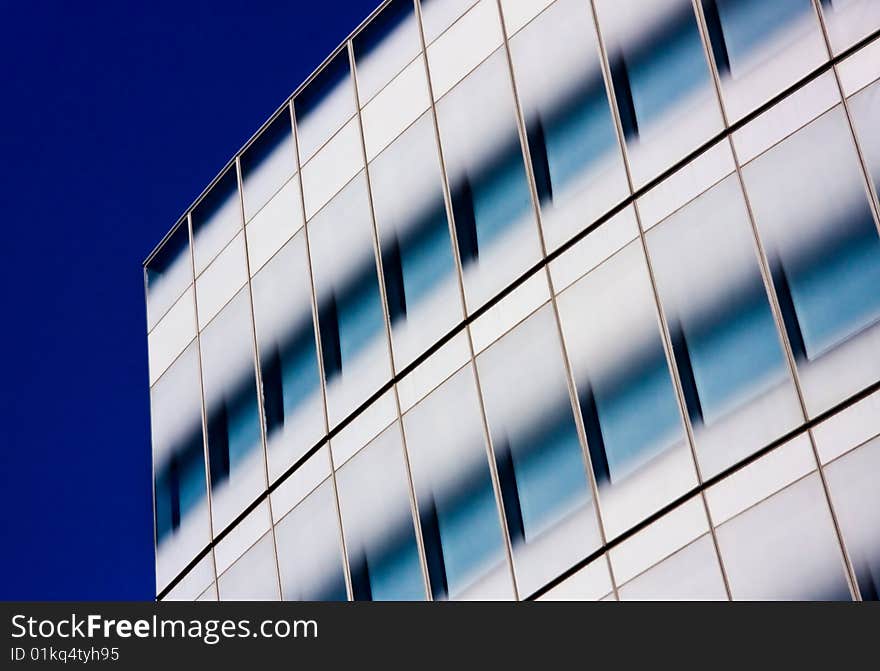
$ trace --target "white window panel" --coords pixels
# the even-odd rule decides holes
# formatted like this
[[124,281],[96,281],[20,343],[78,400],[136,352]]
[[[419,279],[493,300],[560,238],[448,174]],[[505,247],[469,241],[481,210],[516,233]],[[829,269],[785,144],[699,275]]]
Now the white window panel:
[[503,37],[495,0],[482,0],[427,49],[427,53],[435,99],[439,99],[459,81],[502,44]]
[[239,233],[236,237],[218,256],[202,274],[196,279],[196,294],[199,312],[199,327],[201,331],[247,281],[247,276],[243,233]]
[[148,345],[149,377],[151,386],[193,339],[196,333],[194,298],[193,288],[190,287],[159,322],[148,336]]

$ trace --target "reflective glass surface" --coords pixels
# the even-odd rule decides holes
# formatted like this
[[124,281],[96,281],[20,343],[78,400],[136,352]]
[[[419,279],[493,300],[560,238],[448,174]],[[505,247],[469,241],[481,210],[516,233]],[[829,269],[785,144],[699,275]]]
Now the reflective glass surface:
[[880,469],[880,437],[869,442],[826,466],[825,471],[831,499],[847,552],[851,562],[862,599],[876,601],[880,598],[880,490],[877,486],[876,477]]
[[756,221],[766,251],[776,294],[810,414],[819,413],[880,377],[880,291],[880,238],[868,201],[866,185],[844,111],[839,105],[744,167],[743,175]]
[[646,239],[691,425],[703,476],[708,478],[794,427],[803,417],[759,268],[754,238],[738,179],[733,174],[646,233]]
[[432,118],[427,112],[398,139],[378,156],[369,166],[374,209],[379,236],[388,313],[390,319],[396,368],[403,368],[445,334],[462,319],[460,294],[442,188],[442,182]]
[[197,343],[194,341],[151,389],[152,446],[154,475],[154,500],[157,586],[161,589],[210,541],[210,532],[201,409],[201,391],[199,377]]
[[353,85],[351,79],[348,51],[344,48],[337,52],[323,68],[294,99],[294,108],[297,127],[298,146],[301,164],[305,164],[316,152],[356,111]]
[[696,475],[660,333],[656,310],[641,244],[634,241],[558,296],[558,306],[562,329],[570,361],[607,535],[613,538],[696,484]]
[[341,541],[333,481],[329,479],[323,482],[276,525],[275,531],[283,601],[347,601]]
[[274,480],[322,438],[325,429],[323,403],[318,366],[318,359],[312,310],[312,294],[304,232],[300,231],[252,280],[255,323],[261,375],[264,418],[267,436],[267,456],[270,480]]
[[601,34],[607,51],[611,80],[622,130],[625,138],[634,182],[637,187],[692,151],[722,128],[722,119],[691,0],[596,0],[595,5]]
[[146,298],[147,304],[147,329],[151,330],[177,299],[193,281],[189,239],[188,224],[185,219],[173,232],[145,267]]
[[553,312],[548,304],[476,358],[505,516],[513,552],[514,566],[520,594],[524,597],[598,546],[599,537],[584,457],[573,414]]
[[384,315],[379,285],[366,181],[363,172],[332,200],[307,226],[316,293],[322,358],[331,428],[378,389],[391,375]]
[[242,155],[240,160],[242,176],[245,219],[249,221],[272,197],[296,171],[296,159],[289,108],[285,108],[254,141]]
[[403,421],[433,599],[512,599],[511,579],[502,530],[500,513],[493,487],[473,370],[467,365],[404,416]]
[[420,49],[420,40],[412,0],[392,0],[352,41],[356,67],[360,103],[363,107],[372,97],[415,57]]
[[628,195],[628,186],[600,63],[594,25],[588,3],[577,0],[558,0],[509,41],[518,95],[526,126],[532,168],[541,205],[544,234],[548,249],[553,249]]
[[459,255],[463,268],[465,292],[468,309],[472,311],[484,303],[540,257],[540,244],[515,119],[515,112],[508,67],[503,51],[498,50],[437,103],[438,122],[451,193],[453,212]]
[[721,80],[722,93],[730,122],[734,121],[775,95],[819,65],[828,56],[812,0],[701,0],[702,11],[714,61]]
[[200,274],[213,259],[242,228],[242,217],[236,171],[234,167],[230,167],[218,180],[192,211],[193,249],[196,275]]
[[202,370],[207,418],[207,435],[214,531],[215,535],[221,531],[261,493],[266,485],[266,469],[261,439],[261,425],[258,408],[254,360],[253,337],[248,289],[243,288],[201,335]]
[[732,596],[735,600],[849,600],[851,596],[845,575],[842,553],[837,541],[828,507],[818,475],[814,473],[741,513],[716,529],[722,561],[728,577]]
[[395,423],[354,456],[339,469],[336,477],[342,522],[351,577],[354,600],[422,600],[426,597],[420,558],[417,546],[399,424]]

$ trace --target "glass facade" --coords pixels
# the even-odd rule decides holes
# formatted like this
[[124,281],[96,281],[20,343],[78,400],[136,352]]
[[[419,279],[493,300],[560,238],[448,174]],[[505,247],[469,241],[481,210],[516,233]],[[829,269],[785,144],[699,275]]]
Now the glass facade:
[[880,465],[880,132],[880,13],[870,0],[649,0],[386,0],[232,159],[144,263],[152,434],[157,593],[160,599],[408,600],[611,599],[877,600],[880,593],[880,505],[873,477]]

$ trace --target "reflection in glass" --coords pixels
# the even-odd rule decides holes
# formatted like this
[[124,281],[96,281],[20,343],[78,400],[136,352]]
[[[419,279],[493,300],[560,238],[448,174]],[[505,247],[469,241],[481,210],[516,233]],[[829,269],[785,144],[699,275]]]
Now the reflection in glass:
[[243,601],[279,600],[279,585],[272,533],[268,532],[228,569],[217,580],[220,601]]
[[594,27],[588,3],[577,0],[559,0],[510,40],[511,54],[519,98],[525,120],[533,172],[542,211],[542,221],[548,249],[552,250],[628,195],[628,187],[599,59]]
[[418,30],[412,0],[392,0],[376,17],[353,38],[352,43],[356,66],[360,105],[364,106],[374,95],[416,56],[420,48]]
[[[869,175],[874,187],[875,193],[880,193],[880,126],[876,121],[880,116],[880,80],[853,96],[849,100],[849,109],[856,135]],[[876,5],[880,9],[880,2]]]
[[877,475],[880,471],[880,437],[875,439],[826,466],[825,471],[831,500],[849,557],[851,561],[862,599],[876,601],[880,598],[880,489],[877,485]]
[[242,175],[244,208],[246,222],[250,220],[293,175],[296,169],[296,158],[294,152],[294,142],[289,110],[286,106],[279,115],[266,127],[258,138],[245,150],[240,159]]
[[746,206],[736,176],[730,176],[647,233],[646,240],[672,342],[673,351],[704,477],[711,477],[792,428],[803,419],[802,414],[760,272]]
[[219,179],[193,210],[191,215],[193,236],[193,248],[196,276],[200,273],[211,261],[242,228],[241,207],[239,197],[236,170],[231,166]]
[[635,186],[639,187],[663,170],[695,149],[721,129],[722,119],[691,0],[655,0],[647,4],[642,0],[596,0],[595,5],[601,34],[605,41],[614,93],[628,152]]
[[348,50],[344,48],[339,51],[294,99],[294,106],[301,163],[305,164],[308,160],[355,112],[355,100],[350,75]]
[[327,386],[327,401],[331,427],[363,402],[391,377],[383,309],[380,293],[365,175],[361,173],[307,224],[315,284],[324,374]]
[[716,533],[723,564],[728,578],[732,596],[736,600],[801,600],[810,601],[849,600],[851,596],[845,575],[842,556],[818,474],[813,473],[719,526]]
[[880,4],[873,0],[820,0],[820,6],[823,12],[830,42],[834,53],[840,53],[861,39],[866,37],[880,27]]
[[374,208],[379,235],[388,311],[391,323],[395,362],[399,370],[410,363],[462,319],[459,290],[442,189],[442,181],[431,114],[427,113],[375,159],[369,167]]
[[515,106],[503,50],[498,50],[440,100],[437,106],[438,122],[451,193],[454,220],[459,254],[463,268],[466,299],[469,310],[473,311],[503,288],[540,257],[540,247],[515,119]]
[[152,448],[155,479],[154,486],[156,562],[157,586],[160,590],[184,568],[189,562],[210,540],[206,477],[201,410],[201,392],[199,382],[197,342],[193,341],[189,346],[151,389]]
[[513,597],[497,503],[490,474],[483,428],[472,368],[468,366],[461,370],[406,414],[403,419],[430,581],[434,600],[467,598],[485,600],[508,599]]
[[152,329],[185,290],[193,281],[190,253],[188,225],[185,219],[169,236],[145,267],[148,332]]
[[341,467],[337,474],[338,495],[352,584],[354,600],[425,600],[424,583],[417,546],[399,426],[396,422]]
[[880,240],[866,194],[866,186],[844,111],[838,106],[744,167],[743,175],[760,235],[763,240],[778,301],[811,417],[880,378],[880,291]]
[[430,43],[450,26],[472,6],[476,4],[477,0],[420,0],[423,29],[426,43]]
[[209,466],[212,497],[212,506],[215,535],[221,531],[262,492],[266,485],[254,364],[253,340],[248,290],[245,286],[206,328],[201,336],[202,369],[207,417]]
[[570,359],[594,475],[599,491],[602,515],[608,537],[612,539],[696,484],[696,475],[660,334],[650,282],[640,242],[633,242],[561,294],[557,300],[563,334]]
[[312,315],[311,286],[304,235],[301,231],[277,253],[252,281],[255,322],[260,364],[270,480],[274,480],[298,459],[322,437],[324,431],[323,410],[314,327]]
[[312,492],[276,525],[275,531],[283,601],[343,601],[347,599],[339,526],[332,481],[328,478]]
[[477,364],[493,448],[520,594],[523,598],[588,554],[600,544],[583,455],[575,424],[552,307],[547,305],[478,356]]
[[810,0],[700,0],[713,56],[721,81],[722,96],[731,121],[735,121],[789,86],[825,60],[827,53],[814,8]]
[[619,589],[619,596],[622,601],[671,601],[728,600],[724,585],[717,556],[711,536],[705,534],[643,573],[630,581]]

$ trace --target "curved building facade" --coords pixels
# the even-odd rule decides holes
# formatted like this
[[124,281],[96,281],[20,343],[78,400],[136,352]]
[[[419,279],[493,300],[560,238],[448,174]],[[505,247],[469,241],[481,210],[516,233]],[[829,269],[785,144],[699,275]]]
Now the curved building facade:
[[315,72],[232,159],[145,262],[153,452],[157,593],[159,599],[415,600],[470,599],[876,599],[880,584],[880,270],[880,38],[880,3],[870,0],[393,0],[383,3]]

